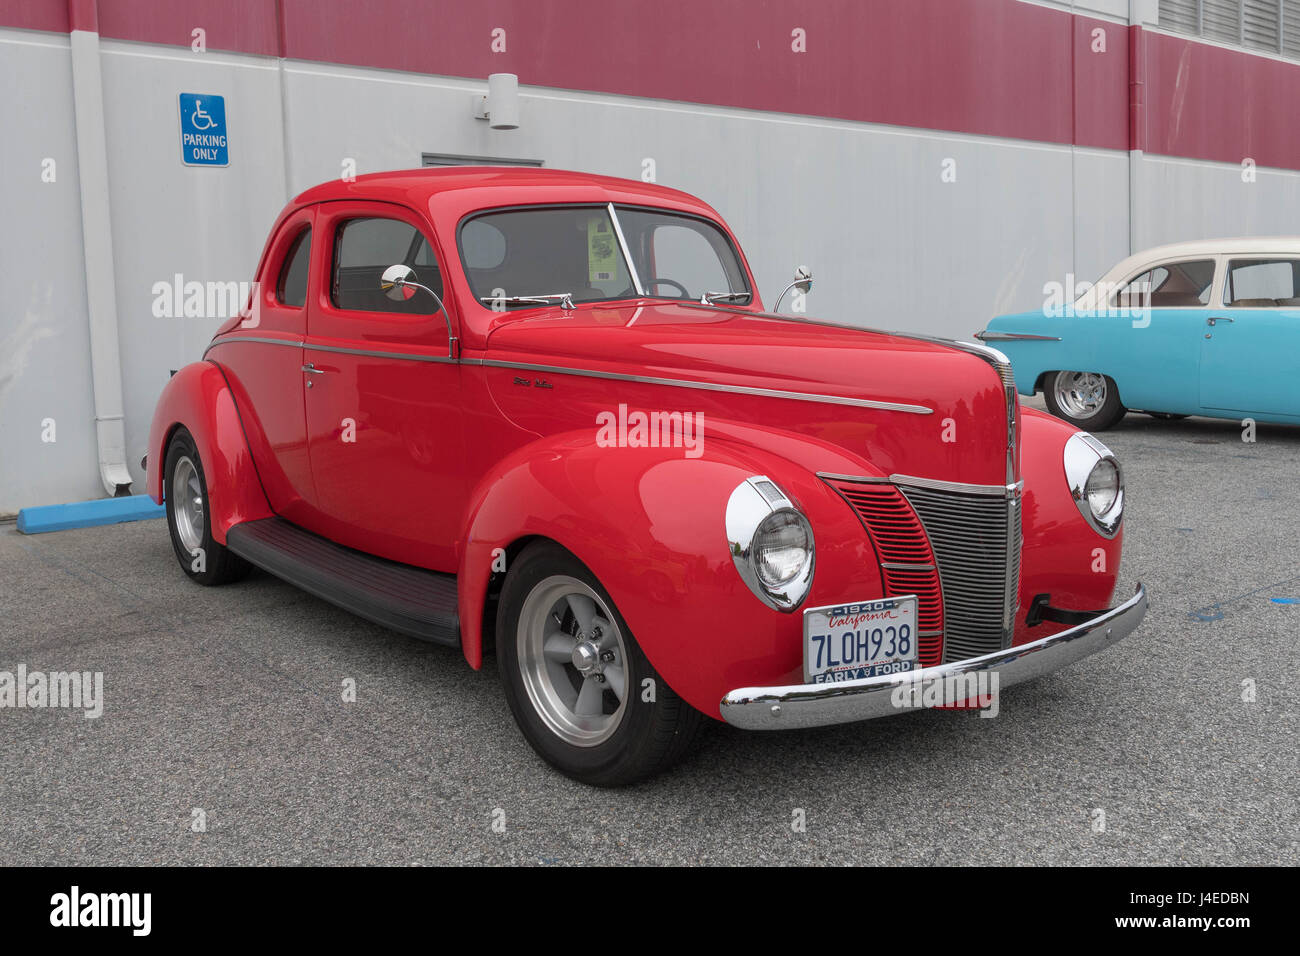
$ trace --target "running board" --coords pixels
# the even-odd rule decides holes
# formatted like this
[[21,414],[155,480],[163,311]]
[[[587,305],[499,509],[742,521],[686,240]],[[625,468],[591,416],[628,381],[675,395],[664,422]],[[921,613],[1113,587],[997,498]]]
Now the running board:
[[280,518],[274,517],[237,524],[227,532],[227,548],[254,565],[315,596],[383,626],[415,638],[453,646],[460,646],[456,577],[383,559],[339,545]]

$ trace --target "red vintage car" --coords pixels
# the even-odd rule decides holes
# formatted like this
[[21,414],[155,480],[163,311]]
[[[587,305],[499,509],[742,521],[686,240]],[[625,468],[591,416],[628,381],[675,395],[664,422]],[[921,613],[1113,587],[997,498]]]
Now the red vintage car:
[[[295,198],[276,220],[261,257],[250,308],[221,327],[202,358],[171,377],[157,405],[146,460],[149,496],[166,504],[171,541],[184,572],[203,585],[234,581],[254,564],[344,609],[414,637],[458,646],[474,669],[494,650],[506,697],[524,734],[541,756],[568,775],[596,785],[627,784],[671,765],[707,716],[749,729],[799,728],[881,716],[921,706],[971,704],[975,677],[995,675],[1001,687],[1047,672],[1108,646],[1133,631],[1146,611],[1144,591],[1110,608],[1120,562],[1123,485],[1119,463],[1093,436],[1019,405],[1010,366],[1000,352],[983,345],[834,325],[764,311],[751,271],[731,232],[711,206],[683,192],[639,182],[542,169],[463,168],[393,172],[322,184]],[[899,692],[943,678],[968,696],[959,701]]]

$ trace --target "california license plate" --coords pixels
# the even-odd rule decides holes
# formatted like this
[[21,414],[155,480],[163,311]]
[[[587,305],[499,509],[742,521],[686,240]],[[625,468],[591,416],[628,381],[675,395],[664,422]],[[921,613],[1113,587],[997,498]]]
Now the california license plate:
[[819,607],[804,610],[804,676],[807,683],[838,682],[907,672],[917,668],[917,597],[903,596],[852,604]]

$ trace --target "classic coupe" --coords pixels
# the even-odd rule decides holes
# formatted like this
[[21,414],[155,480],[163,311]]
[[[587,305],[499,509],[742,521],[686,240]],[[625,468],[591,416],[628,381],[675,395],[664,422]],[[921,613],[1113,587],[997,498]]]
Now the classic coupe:
[[1300,425],[1300,238],[1266,237],[1188,242],[1154,248],[1125,259],[1071,302],[1049,299],[1041,311],[997,317],[976,337],[995,346],[1010,358],[1019,391],[1027,396],[1042,391],[1050,412],[1080,428],[1096,431],[1112,427],[1132,408],[1166,419],[1191,415]]
[[[171,542],[183,571],[201,585],[234,582],[253,564],[337,606],[408,635],[457,647],[473,669],[494,653],[506,699],[528,743],[561,772],[594,785],[624,785],[670,766],[708,718],[751,729],[797,728],[859,720],[926,706],[969,707],[989,686],[964,679],[996,676],[998,689],[1055,670],[1132,633],[1146,611],[1143,589],[1111,608],[1120,560],[1124,490],[1120,464],[1098,439],[1019,404],[1005,356],[984,345],[854,328],[764,311],[751,271],[732,233],[712,207],[685,193],[651,184],[561,171],[482,168],[381,173],[314,187],[290,202],[273,225],[257,269],[252,303],[218,330],[203,356],[168,380],[155,410],[145,462],[150,497],[165,504]],[[898,693],[903,681],[947,683],[956,696]],[[803,270],[790,285],[806,294],[812,278]]]

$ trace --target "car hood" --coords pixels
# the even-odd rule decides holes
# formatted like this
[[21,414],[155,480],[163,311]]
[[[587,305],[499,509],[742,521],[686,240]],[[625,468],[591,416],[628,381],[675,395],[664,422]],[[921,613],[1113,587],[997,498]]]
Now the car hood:
[[[567,406],[560,392],[583,397],[584,415],[596,389],[600,400],[614,408],[619,402],[708,414],[811,434],[830,441],[893,473],[932,477],[962,474],[960,480],[997,485],[1006,481],[1007,397],[1002,377],[989,358],[943,342],[729,308],[645,301],[639,304],[584,305],[572,311],[546,310],[537,314],[504,316],[489,334],[485,358],[491,368],[546,376],[552,409]],[[518,387],[525,376],[497,374],[488,378],[494,395],[506,414],[527,419],[526,427],[537,428],[537,391]],[[586,379],[584,389],[567,372]]]

